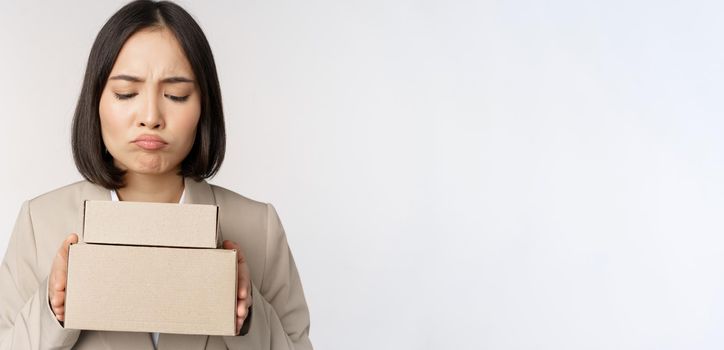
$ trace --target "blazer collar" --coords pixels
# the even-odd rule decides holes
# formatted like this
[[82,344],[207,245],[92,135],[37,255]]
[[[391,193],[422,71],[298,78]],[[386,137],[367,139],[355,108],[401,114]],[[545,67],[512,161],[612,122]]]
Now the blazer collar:
[[[185,203],[196,204],[207,204],[216,205],[216,201],[210,185],[205,180],[197,181],[189,177],[184,177],[185,195]],[[86,185],[83,192],[82,199],[89,200],[103,200],[110,201],[111,197],[110,190],[102,186],[86,181]]]
[[198,204],[206,204],[217,205],[216,200],[214,194],[210,185],[204,180],[196,181],[192,178],[188,177],[184,177],[185,195],[185,203]]

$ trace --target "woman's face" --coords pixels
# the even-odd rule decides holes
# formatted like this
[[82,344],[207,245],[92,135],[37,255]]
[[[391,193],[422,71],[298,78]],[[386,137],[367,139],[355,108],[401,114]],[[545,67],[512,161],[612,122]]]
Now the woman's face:
[[193,145],[201,108],[199,89],[189,62],[173,34],[167,29],[146,29],[136,33],[127,40],[120,51],[101,96],[99,110],[103,141],[114,160],[114,164],[120,169],[141,174],[164,174],[171,171],[176,172]]

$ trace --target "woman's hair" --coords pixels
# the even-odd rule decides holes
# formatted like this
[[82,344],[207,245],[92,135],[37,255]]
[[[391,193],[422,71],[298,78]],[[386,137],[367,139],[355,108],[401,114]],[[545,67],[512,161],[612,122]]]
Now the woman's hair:
[[123,45],[130,36],[143,29],[152,27],[169,29],[175,36],[183,50],[192,68],[201,92],[201,110],[194,143],[189,153],[182,162],[179,175],[191,177],[198,181],[214,176],[221,166],[224,157],[226,139],[221,94],[215,63],[210,46],[202,30],[189,13],[176,4],[166,1],[137,0],[125,5],[109,19],[99,32],[90,52],[82,87],[72,123],[72,150],[75,163],[82,176],[89,181],[110,189],[116,189],[125,186],[123,178],[126,172],[114,166],[112,156],[107,152],[102,138],[99,111],[100,98],[112,68]]

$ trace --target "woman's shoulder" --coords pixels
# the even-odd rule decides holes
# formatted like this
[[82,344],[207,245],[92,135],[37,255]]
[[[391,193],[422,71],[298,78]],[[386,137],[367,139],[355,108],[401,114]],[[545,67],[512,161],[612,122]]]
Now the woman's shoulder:
[[222,186],[214,184],[209,184],[213,192],[217,205],[222,208],[228,207],[243,210],[248,213],[251,212],[257,212],[265,214],[268,209],[268,203],[256,200],[240,194],[234,191]]
[[273,234],[276,240],[282,231],[281,224],[274,206],[270,203],[255,200],[219,185],[209,184],[219,208],[219,219],[224,238],[232,240],[247,248],[248,259],[262,265],[263,267],[264,255],[258,252],[265,252],[269,234]]
[[97,192],[103,191],[102,187],[91,183],[86,180],[80,180],[45,192],[29,199],[28,202],[29,206],[38,208],[42,208],[50,206],[57,208],[59,204],[71,204],[75,205],[78,201],[82,201],[82,196],[90,190]]

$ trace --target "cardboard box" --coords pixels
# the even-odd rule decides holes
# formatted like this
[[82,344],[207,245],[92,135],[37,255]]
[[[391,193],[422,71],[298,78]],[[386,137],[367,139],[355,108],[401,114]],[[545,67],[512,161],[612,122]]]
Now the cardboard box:
[[82,240],[87,243],[182,247],[217,248],[218,224],[218,206],[212,205],[115,201],[85,201],[83,235]]
[[65,327],[75,329],[219,335],[234,335],[236,326],[237,263],[235,250],[129,246],[79,243],[70,246],[65,309]]
[[84,224],[81,243],[70,245],[68,264],[64,327],[72,329],[218,335],[234,335],[236,326],[237,276],[236,250],[216,249],[219,232],[218,207],[213,205],[96,201],[85,201]]

